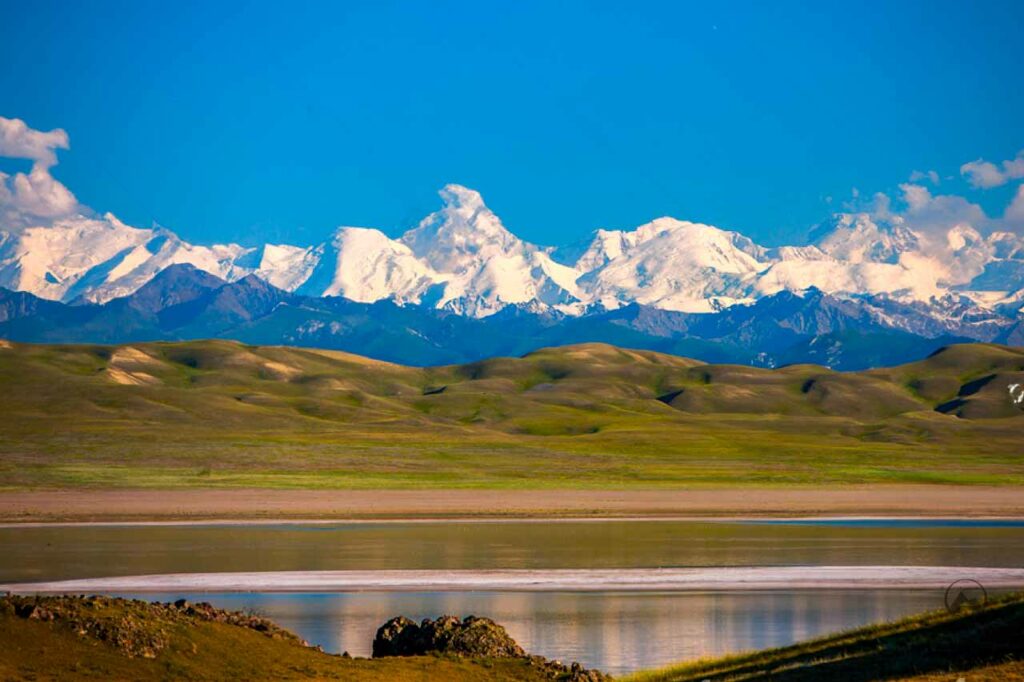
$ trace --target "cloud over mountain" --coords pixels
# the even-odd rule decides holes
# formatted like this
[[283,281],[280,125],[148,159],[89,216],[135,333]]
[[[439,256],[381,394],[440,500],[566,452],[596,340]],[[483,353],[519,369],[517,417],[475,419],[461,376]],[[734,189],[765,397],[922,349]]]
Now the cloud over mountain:
[[48,170],[57,163],[56,150],[70,148],[67,133],[61,129],[44,132],[29,128],[23,120],[0,117],[0,156],[32,160],[33,164],[29,173],[16,172],[13,176],[0,172],[0,229],[20,229],[30,222],[32,217],[53,218],[70,214],[76,210],[78,203],[71,191],[53,177]]

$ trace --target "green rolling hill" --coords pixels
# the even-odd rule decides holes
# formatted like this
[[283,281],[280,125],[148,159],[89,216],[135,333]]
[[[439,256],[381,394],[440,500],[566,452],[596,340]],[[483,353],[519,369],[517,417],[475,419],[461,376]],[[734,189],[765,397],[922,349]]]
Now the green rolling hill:
[[279,347],[252,347],[226,340],[122,345],[32,345],[0,342],[0,471],[4,487],[215,487],[234,486],[295,488],[454,487],[532,488],[936,482],[1017,485],[1024,483],[1024,413],[1009,400],[1008,385],[1024,381],[1024,349],[985,344],[952,345],[917,363],[845,374],[814,365],[795,365],[773,370],[734,365],[711,365],[675,356],[595,344],[547,348],[519,358],[496,358],[462,365],[428,368],[404,367],[339,352]]

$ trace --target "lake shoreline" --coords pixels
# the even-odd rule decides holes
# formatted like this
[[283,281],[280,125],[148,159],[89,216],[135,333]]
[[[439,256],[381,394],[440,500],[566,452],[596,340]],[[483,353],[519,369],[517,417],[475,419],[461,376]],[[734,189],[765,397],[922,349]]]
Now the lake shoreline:
[[135,489],[85,490],[81,489],[0,491],[0,524],[234,523],[239,524],[363,522],[524,521],[682,520],[921,519],[1024,520],[1024,492],[1019,487],[924,485],[758,488],[699,488],[668,490],[490,490],[486,489],[362,490],[194,489],[179,490]]

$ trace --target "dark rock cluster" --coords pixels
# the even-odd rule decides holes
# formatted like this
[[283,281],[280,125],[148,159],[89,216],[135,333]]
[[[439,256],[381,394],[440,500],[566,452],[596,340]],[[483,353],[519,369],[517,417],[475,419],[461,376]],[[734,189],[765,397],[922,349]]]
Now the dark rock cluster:
[[30,620],[50,622],[69,628],[78,635],[113,645],[130,657],[153,658],[168,645],[174,628],[205,622],[223,623],[255,630],[275,639],[302,640],[262,616],[218,609],[207,603],[192,604],[182,599],[174,603],[151,603],[138,600],[127,600],[98,596],[30,596],[8,595],[0,598],[0,615],[7,614]]
[[436,620],[425,619],[419,624],[403,616],[392,618],[378,629],[372,647],[373,657],[439,655],[450,655],[468,658],[520,658],[544,671],[551,679],[569,682],[600,682],[611,679],[597,671],[585,670],[578,662],[567,665],[538,656],[529,656],[508,634],[503,627],[489,619],[469,616],[461,620],[451,615],[441,617]]
[[526,652],[507,634],[503,627],[486,618],[468,617],[461,621],[455,616],[443,616],[434,621],[426,618],[420,625],[402,615],[390,620],[378,629],[373,644],[373,657],[425,655],[431,653],[442,653],[465,657],[524,657]]
[[587,670],[577,662],[566,665],[558,661],[552,661],[540,656],[533,655],[528,657],[529,665],[537,667],[553,680],[561,682],[608,682],[613,678],[596,670]]

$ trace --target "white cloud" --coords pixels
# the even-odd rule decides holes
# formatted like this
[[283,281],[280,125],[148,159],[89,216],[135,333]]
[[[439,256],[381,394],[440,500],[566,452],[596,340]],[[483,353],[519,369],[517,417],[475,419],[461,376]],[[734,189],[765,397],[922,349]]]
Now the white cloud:
[[928,179],[933,185],[938,185],[940,181],[939,175],[935,170],[923,171],[914,170],[911,174],[909,178],[911,182],[918,183]]
[[49,168],[57,163],[56,149],[69,149],[69,140],[66,132],[62,129],[57,129],[47,132],[38,131],[28,127],[21,119],[11,119],[0,117],[0,156],[30,159],[34,161],[36,166]]
[[51,176],[47,170],[36,167],[29,174],[17,173],[11,181],[12,188],[12,203],[16,209],[39,217],[57,217],[74,212],[78,205],[76,198],[64,185]]
[[873,204],[870,211],[871,215],[876,219],[887,220],[892,217],[891,204],[891,198],[883,192],[877,192],[873,198]]
[[927,187],[911,183],[899,185],[908,208],[903,215],[906,220],[912,227],[925,233],[944,233],[950,229],[959,225],[969,225],[977,229],[987,228],[990,221],[981,207],[960,196],[954,195],[932,195]]
[[845,207],[851,212],[864,212],[875,220],[900,223],[918,233],[934,247],[946,250],[946,243],[952,231],[958,235],[957,239],[968,233],[976,233],[980,236],[1000,232],[1011,232],[1024,235],[1024,182],[1018,185],[1013,198],[1001,215],[990,215],[978,204],[963,196],[952,194],[933,194],[932,190],[923,184],[909,182],[899,185],[900,195],[893,198],[884,193],[876,193],[869,202],[863,201]]
[[981,207],[960,196],[954,195],[934,195],[923,185],[905,183],[900,186],[906,208],[899,216],[903,223],[921,236],[920,248],[923,253],[943,264],[946,270],[944,278],[947,282],[966,282],[979,274],[992,256],[992,248],[982,235],[998,228],[999,222],[989,218]]
[[963,164],[960,169],[961,174],[967,177],[969,183],[976,188],[986,189],[1003,185],[1011,180],[1024,178],[1024,150],[1021,150],[1014,159],[1007,160],[998,165],[980,158],[974,161]]
[[1024,184],[1020,184],[1017,189],[1016,194],[1004,213],[1004,220],[1007,224],[1020,230],[1024,230]]
[[72,192],[50,174],[49,169],[57,163],[56,150],[70,148],[67,133],[61,129],[44,132],[32,129],[21,120],[0,117],[0,156],[28,159],[34,162],[30,172],[11,175],[0,173],[0,227],[9,230],[22,228],[35,222],[37,218],[54,218],[68,215],[77,211],[80,207]]

